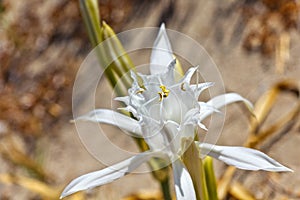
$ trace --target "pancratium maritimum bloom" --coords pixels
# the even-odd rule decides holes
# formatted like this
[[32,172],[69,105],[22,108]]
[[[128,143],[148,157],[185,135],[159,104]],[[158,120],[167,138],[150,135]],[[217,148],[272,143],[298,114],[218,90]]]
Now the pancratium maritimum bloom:
[[[189,200],[196,199],[193,183],[190,175],[180,158],[186,149],[183,144],[183,141],[194,141],[196,127],[205,128],[201,121],[220,108],[228,104],[239,101],[243,102],[250,108],[252,103],[235,93],[224,94],[213,98],[206,103],[197,101],[199,96],[203,90],[213,85],[213,83],[190,84],[193,74],[197,71],[197,67],[191,67],[179,81],[175,77],[175,68],[176,62],[173,56],[170,43],[166,33],[164,25],[162,25],[155,41],[151,57],[150,66],[151,75],[146,75],[131,73],[133,81],[132,87],[128,91],[128,96],[115,98],[127,105],[123,108],[134,115],[134,119],[114,111],[106,109],[98,109],[76,119],[110,124],[121,128],[132,133],[133,135],[144,138],[151,150],[139,154],[112,166],[106,168],[99,171],[92,172],[79,177],[72,181],[64,190],[61,198],[76,192],[96,187],[113,181],[131,172],[151,158],[156,157],[168,160],[172,163],[176,195],[178,200],[184,199]],[[208,155],[241,169],[250,170],[283,171],[291,171],[290,169],[282,165],[265,154],[257,150],[241,147],[237,147],[219,146],[195,141],[196,146],[200,148],[200,152]]]

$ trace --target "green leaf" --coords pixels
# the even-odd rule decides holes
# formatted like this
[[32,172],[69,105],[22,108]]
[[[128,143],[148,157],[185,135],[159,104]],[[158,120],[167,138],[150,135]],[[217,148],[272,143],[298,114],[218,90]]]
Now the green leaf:
[[207,156],[204,160],[203,165],[204,163],[204,170],[206,182],[206,184],[208,192],[209,200],[218,200],[217,191],[216,180],[213,167],[213,161],[211,157]]
[[100,15],[99,9],[98,6],[98,1],[96,0],[79,0],[81,13],[88,32],[89,37],[93,46],[95,47],[96,46],[103,41],[103,37],[101,32]]

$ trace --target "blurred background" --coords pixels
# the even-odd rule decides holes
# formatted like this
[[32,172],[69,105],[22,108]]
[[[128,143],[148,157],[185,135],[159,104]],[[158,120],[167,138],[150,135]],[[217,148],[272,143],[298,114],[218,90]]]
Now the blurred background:
[[[251,133],[264,135],[253,145],[294,170],[294,173],[273,173],[236,171],[232,176],[231,186],[224,196],[225,199],[245,199],[236,195],[236,191],[243,191],[254,199],[300,199],[300,162],[299,158],[300,146],[299,97],[300,59],[299,11],[300,7],[298,0],[231,0],[225,1],[185,0],[123,0],[99,0],[101,19],[106,21],[117,32],[147,26],[158,27],[163,21],[171,29],[181,32],[193,38],[204,47],[218,66],[224,81],[227,92],[236,92],[251,100],[255,104],[261,120],[259,124],[253,125],[245,108],[239,105],[232,105],[227,109],[226,120],[222,135],[218,143],[225,145],[243,145]],[[80,142],[74,126],[68,122],[72,118],[71,97],[73,84],[77,70],[85,57],[92,49],[80,13],[78,0],[27,1],[9,0],[0,0],[0,200],[21,199],[57,199],[64,186],[72,179],[84,173],[105,167],[89,154]],[[160,199],[159,187],[154,181],[150,174],[132,174],[122,179],[83,194],[76,195],[69,199]],[[229,173],[226,165],[214,162],[220,184],[224,183],[224,174]],[[118,133],[111,132],[116,140]],[[121,141],[122,146],[128,145],[125,141]]]

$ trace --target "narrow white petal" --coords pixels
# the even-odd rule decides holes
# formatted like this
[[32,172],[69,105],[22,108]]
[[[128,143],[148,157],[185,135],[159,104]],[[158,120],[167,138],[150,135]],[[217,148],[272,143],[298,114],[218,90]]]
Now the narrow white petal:
[[203,124],[200,122],[197,123],[199,127],[206,131],[208,131],[207,127]]
[[137,116],[137,112],[135,108],[134,109],[131,105],[127,105],[129,106],[118,108],[117,109],[117,110],[122,111],[128,112],[131,113],[136,117]]
[[203,113],[208,111],[213,112],[221,113],[220,111],[213,106],[208,104],[204,102],[198,102],[198,103],[200,106],[200,112]]
[[168,66],[173,59],[173,55],[171,45],[166,32],[165,26],[166,25],[162,24],[159,31],[158,35],[154,43],[150,61],[150,70],[151,74],[158,74],[166,72]]
[[118,101],[122,102],[127,105],[129,105],[130,99],[130,97],[128,96],[125,96],[121,97],[116,97],[115,100]]
[[194,91],[196,99],[197,98],[198,98],[204,90],[214,85],[214,83],[212,82],[203,82],[205,83],[195,84],[190,85],[191,89]]
[[189,68],[187,72],[186,72],[184,76],[179,82],[184,83],[190,83],[192,77],[198,68],[198,65],[197,67],[193,67]]
[[137,73],[133,72],[135,71],[130,70],[131,77],[133,80],[133,86],[138,87],[138,80]]
[[175,71],[176,59],[174,59],[170,62],[172,63],[169,63],[167,72],[164,75],[163,73],[161,77],[163,80],[165,85],[169,86],[170,85],[174,84],[175,80],[174,82],[175,78],[174,73]]
[[179,131],[180,126],[176,122],[169,120],[168,121],[164,123],[163,129],[161,133],[165,136],[164,139],[165,139],[164,144],[165,144],[165,148],[170,148],[173,153],[176,154],[178,153],[178,149],[180,149],[181,143],[181,138],[182,136]]
[[[238,94],[234,93],[227,93],[215,97],[208,101],[206,104],[215,108],[215,109],[219,109],[227,105],[232,103],[241,101],[242,102],[251,110],[253,109],[253,106],[251,102]],[[209,110],[202,112],[200,116],[200,121],[202,121],[203,120],[214,112],[213,110]]]
[[178,159],[172,163],[173,173],[174,177],[175,187],[176,196],[177,200],[196,200],[196,197],[194,188],[193,183],[191,177],[189,173],[185,167],[181,160]]
[[193,125],[197,123],[198,123],[199,120],[198,119],[200,114],[199,109],[200,108],[193,108],[189,110],[185,113],[184,118],[184,124],[182,125]]
[[228,146],[221,146],[213,145],[205,143],[198,143],[200,148],[203,155],[208,155],[226,163],[226,164],[234,166],[241,169],[248,170],[260,170],[280,172],[287,171],[291,172],[292,170],[282,165],[278,162],[271,158],[267,155],[257,150],[249,148],[242,147]]
[[104,123],[116,126],[131,133],[136,134],[133,136],[137,136],[141,137],[142,136],[141,132],[141,128],[138,122],[138,121],[135,120],[125,115],[119,113],[112,110],[104,109],[98,109],[92,111],[85,115],[79,117],[74,120],[78,120],[95,122]]
[[163,136],[160,132],[163,127],[159,122],[152,118],[147,116],[142,116],[141,119],[141,126],[143,134],[143,137],[150,148],[150,149],[155,150],[159,150],[164,149],[166,145],[165,146],[164,134]]
[[161,153],[157,152],[151,152],[147,151],[149,152],[144,152],[130,158],[112,166],[103,169],[99,171],[92,172],[81,176],[75,179],[66,187],[62,193],[60,198],[63,198],[76,192],[93,188],[104,184],[109,183],[126,175],[134,170],[142,164],[148,161],[150,158],[155,157],[161,157],[165,156]]

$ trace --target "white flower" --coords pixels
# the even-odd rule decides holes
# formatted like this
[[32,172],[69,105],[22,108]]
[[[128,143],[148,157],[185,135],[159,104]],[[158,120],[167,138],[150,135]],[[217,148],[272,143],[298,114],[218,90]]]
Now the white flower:
[[[197,67],[190,68],[181,80],[176,81],[175,76],[175,60],[172,53],[171,46],[169,41],[163,24],[160,29],[159,33],[155,42],[151,57],[150,68],[151,75],[146,75],[131,73],[133,81],[132,87],[128,91],[128,96],[115,98],[127,104],[124,109],[132,113],[135,119],[126,116],[114,111],[105,109],[98,109],[76,119],[104,123],[120,127],[138,137],[143,137],[149,146],[150,150],[139,154],[112,166],[106,168],[99,171],[86,174],[75,179],[66,187],[62,193],[61,198],[76,192],[96,187],[113,181],[131,172],[151,158],[156,157],[162,158],[173,163],[172,164],[177,200],[191,200],[196,199],[193,183],[191,178],[184,164],[181,160],[181,156],[185,150],[181,145],[184,138],[193,141],[196,128],[198,127],[206,129],[201,121],[220,108],[228,104],[239,101],[244,102],[247,106],[251,107],[251,103],[239,95],[234,93],[225,94],[215,97],[206,103],[197,101],[199,96],[203,90],[213,85],[213,83],[203,83],[194,85],[190,83],[191,78],[196,71]],[[204,143],[200,143],[196,141],[201,153],[206,154],[238,168],[249,170],[286,171],[290,170],[261,152],[252,149],[241,147],[232,147],[218,146]]]

